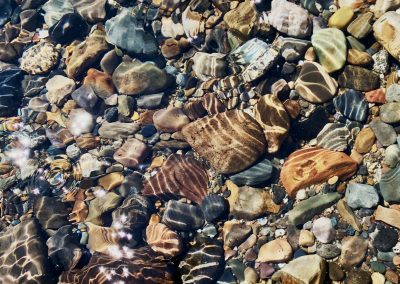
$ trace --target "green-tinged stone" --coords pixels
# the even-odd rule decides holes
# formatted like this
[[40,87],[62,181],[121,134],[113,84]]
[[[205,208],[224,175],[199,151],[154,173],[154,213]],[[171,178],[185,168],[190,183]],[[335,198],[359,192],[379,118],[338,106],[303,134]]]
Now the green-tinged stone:
[[355,49],[362,52],[366,50],[366,48],[364,44],[363,44],[358,40],[352,36],[347,36],[347,40],[349,44],[352,49]]
[[344,28],[349,24],[352,19],[354,15],[353,9],[349,7],[342,7],[336,11],[329,19],[328,23],[329,27],[334,27],[339,29],[343,29]]
[[312,37],[311,41],[319,60],[321,64],[325,69],[329,73],[339,70],[343,67],[346,61],[347,50],[346,43],[346,39],[343,32],[336,28],[328,28],[317,31]]
[[336,203],[340,199],[341,195],[340,194],[335,192],[336,193],[330,193],[319,195],[314,196],[304,201],[299,202],[298,205],[293,208],[289,213],[289,218],[288,216],[290,222],[297,226],[297,225],[302,224],[310,220],[317,214],[321,213],[322,211]]
[[399,164],[396,168],[388,170],[388,171],[383,174],[381,179],[379,183],[380,189],[380,191],[385,201],[390,202],[400,202],[400,166]]

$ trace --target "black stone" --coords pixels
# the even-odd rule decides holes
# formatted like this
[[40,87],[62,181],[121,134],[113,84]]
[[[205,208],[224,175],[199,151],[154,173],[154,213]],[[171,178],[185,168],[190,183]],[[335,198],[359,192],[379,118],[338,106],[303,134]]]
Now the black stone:
[[0,112],[1,116],[11,116],[15,115],[19,106],[21,99],[20,92],[22,72],[18,67],[12,66],[0,71]]
[[224,216],[227,212],[228,208],[228,204],[225,198],[219,195],[214,194],[210,194],[205,197],[200,205],[201,208],[203,212],[205,218],[208,222],[212,222],[219,219]]
[[0,0],[0,27],[3,27],[5,23],[9,20],[11,16],[13,11],[12,6],[11,0]]
[[105,118],[107,122],[114,122],[118,120],[118,111],[117,107],[113,107],[106,109],[104,113],[104,118]]
[[292,128],[291,126],[293,136],[299,139],[304,139],[309,140],[315,138],[325,125],[329,122],[328,115],[324,108],[318,106],[313,113],[307,118],[303,120],[294,122]]
[[364,95],[360,92],[355,90],[350,89],[342,95],[335,97],[333,101],[336,108],[345,116],[351,120],[359,121],[360,122],[364,122],[368,115],[368,102],[364,99]]
[[399,237],[398,233],[395,229],[391,228],[383,228],[378,232],[373,241],[373,243],[374,247],[380,251],[385,252],[390,252],[397,242]]
[[79,14],[75,13],[70,13],[64,15],[60,20],[49,29],[49,35],[52,40],[58,43],[62,44],[66,44],[71,42],[74,40],[83,38],[87,35],[88,31],[88,27],[85,21]]
[[140,133],[146,138],[148,138],[154,135],[157,131],[157,130],[154,125],[146,125],[141,129]]
[[272,185],[272,192],[273,194],[272,199],[273,197],[273,202],[277,204],[281,204],[286,195],[286,192],[284,188],[277,185]]

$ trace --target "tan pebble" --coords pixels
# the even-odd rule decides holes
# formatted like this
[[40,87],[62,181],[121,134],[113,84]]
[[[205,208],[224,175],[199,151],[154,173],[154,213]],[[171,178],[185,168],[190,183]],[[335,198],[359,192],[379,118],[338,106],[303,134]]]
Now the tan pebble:
[[373,146],[372,144],[371,151],[369,151],[373,153],[377,152],[378,149],[376,144],[374,144]]
[[362,164],[363,160],[363,156],[359,153],[356,150],[352,149],[350,157],[358,163],[356,164],[360,164],[358,165]]
[[333,185],[337,183],[339,178],[337,177],[339,176],[334,176],[328,180],[328,184]]
[[329,27],[334,27],[339,29],[343,29],[344,28],[349,24],[352,19],[354,15],[353,9],[345,6],[346,7],[342,7],[335,12],[329,19],[328,24]]
[[260,248],[257,260],[257,262],[284,262],[290,260],[292,257],[292,248],[286,239],[275,239],[265,244]]
[[161,167],[164,161],[164,160],[163,156],[157,156],[159,157],[155,157],[152,161],[151,166],[150,164],[150,169],[152,169],[156,168]]
[[139,113],[135,111],[131,118],[133,121],[137,121],[140,117]]
[[384,275],[381,274],[377,272],[375,272],[371,275],[372,283],[373,284],[383,284],[385,283],[385,279]]
[[315,239],[313,233],[307,230],[301,230],[300,232],[299,241],[299,245],[305,247],[309,247],[313,245],[315,241]]
[[313,48],[314,47],[309,47],[306,52],[305,55],[305,60],[311,61],[315,61],[316,59],[316,54]]
[[258,275],[255,269],[251,267],[246,267],[245,271],[244,269],[245,283],[248,284],[254,284],[258,282]]
[[359,133],[356,138],[355,143],[355,149],[356,149],[358,153],[363,154],[370,152],[375,142],[376,138],[374,133],[371,128],[363,128]]
[[105,189],[107,190],[111,190],[122,184],[123,180],[124,180],[124,176],[122,173],[118,172],[114,172],[100,178],[99,177],[98,184],[101,186]]
[[393,264],[397,266],[400,266],[400,256],[398,255],[397,255],[393,257]]

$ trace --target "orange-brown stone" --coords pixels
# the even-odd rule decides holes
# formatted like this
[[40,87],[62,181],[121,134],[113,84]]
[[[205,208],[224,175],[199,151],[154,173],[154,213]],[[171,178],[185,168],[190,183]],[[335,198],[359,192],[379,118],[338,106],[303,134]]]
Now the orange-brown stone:
[[365,93],[365,97],[368,102],[373,103],[385,103],[386,101],[385,89],[384,88],[380,88],[380,89],[373,90]]
[[299,189],[315,184],[326,182],[330,177],[337,176],[341,179],[345,179],[350,177],[357,171],[357,163],[347,155],[343,153],[316,147],[311,147],[313,148],[302,149],[295,152],[290,155],[284,165],[281,171],[280,177],[287,192],[290,197],[294,197]]

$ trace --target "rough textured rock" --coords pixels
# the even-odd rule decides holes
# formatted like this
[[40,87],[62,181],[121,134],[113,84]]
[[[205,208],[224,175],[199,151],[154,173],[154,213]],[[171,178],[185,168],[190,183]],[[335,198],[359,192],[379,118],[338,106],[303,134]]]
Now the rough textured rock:
[[125,142],[114,154],[114,159],[123,165],[127,167],[135,168],[141,163],[142,163],[149,153],[149,150],[146,144],[139,140],[134,138],[128,138]]
[[345,179],[353,175],[357,169],[357,163],[344,153],[337,152],[321,148],[314,147],[306,149],[299,150],[291,154],[282,168],[280,176],[283,184],[286,190],[290,196],[294,196],[298,190],[307,186],[324,182],[335,175],[343,179]]
[[290,124],[290,120],[289,116],[286,111],[284,106],[281,102],[276,96],[272,95],[267,95],[261,97],[257,104],[254,112],[256,121],[260,124],[264,131],[268,146],[268,153],[274,153],[278,151],[282,143],[286,137],[289,131]]
[[379,88],[379,78],[378,74],[368,69],[357,66],[350,65],[346,65],[343,72],[339,75],[338,82],[339,86],[343,88],[347,88],[356,90],[361,91],[368,91],[373,90]]
[[349,236],[342,239],[342,250],[340,258],[340,262],[344,267],[349,268],[359,264],[364,258],[366,254],[368,247],[368,240],[362,238],[358,236]]
[[[182,133],[187,141],[200,156],[208,160],[210,163],[218,172],[226,174],[235,173],[242,171],[254,163],[265,151],[266,143],[262,129],[255,120],[248,115],[241,111],[233,110],[200,119],[187,125],[182,129]],[[218,136],[213,135],[216,132],[220,132]]]
[[143,192],[144,195],[156,196],[164,200],[168,200],[172,198],[185,197],[199,204],[203,200],[207,193],[208,181],[208,177],[207,173],[200,162],[189,156],[171,154],[156,174],[145,181]]
[[346,196],[345,194],[346,201],[349,206],[354,209],[361,208],[370,208],[374,207],[378,204],[379,200],[379,196],[376,189],[372,186],[366,184],[352,183],[347,186],[346,191]]
[[49,72],[58,62],[59,58],[59,54],[56,48],[50,43],[42,42],[26,50],[23,54],[21,59],[20,68],[30,74],[43,74]]

